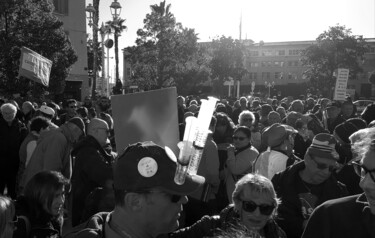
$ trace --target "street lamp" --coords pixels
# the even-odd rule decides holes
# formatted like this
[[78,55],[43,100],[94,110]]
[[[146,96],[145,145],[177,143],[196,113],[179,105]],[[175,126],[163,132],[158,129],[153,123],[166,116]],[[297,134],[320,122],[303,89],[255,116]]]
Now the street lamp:
[[111,13],[114,19],[117,19],[121,13],[121,10],[122,8],[119,2],[116,1],[118,0],[113,0],[115,1],[111,3],[110,7]]
[[271,93],[271,88],[273,88],[275,84],[274,81],[272,83],[270,82],[265,81],[265,87],[268,88],[268,94],[270,99],[271,96],[270,91]]
[[94,100],[96,97],[96,82],[97,70],[98,44],[98,37],[97,33],[98,31],[96,23],[98,20],[97,13],[95,9],[92,4],[90,4],[86,7],[85,11],[87,12],[87,18],[89,21],[89,26],[92,27],[93,31],[93,66],[92,85],[92,90],[91,95]]
[[[116,71],[116,84],[114,88],[114,92],[115,94],[119,93],[122,94],[122,86],[123,86],[118,74],[118,50],[117,45],[119,33],[118,27],[117,27],[113,30],[115,30],[114,34],[115,40],[115,51]],[[111,13],[113,17],[113,21],[116,23],[118,23],[118,21],[117,21],[120,15],[122,7],[121,6],[119,2],[116,1],[118,0],[113,0],[115,1],[111,3],[110,7]]]

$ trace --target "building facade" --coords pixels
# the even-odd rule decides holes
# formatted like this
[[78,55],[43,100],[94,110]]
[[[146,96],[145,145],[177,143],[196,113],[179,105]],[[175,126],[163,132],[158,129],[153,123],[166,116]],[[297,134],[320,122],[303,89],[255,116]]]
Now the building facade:
[[55,8],[54,13],[63,23],[63,26],[66,33],[67,34],[78,57],[77,62],[73,65],[69,75],[66,81],[66,85],[64,93],[64,98],[73,98],[77,100],[82,101],[84,97],[91,94],[91,88],[89,84],[87,66],[87,54],[86,31],[86,23],[85,0],[48,0],[54,3]]
[[[244,40],[243,42],[246,46],[248,53],[244,61],[244,65],[249,74],[243,77],[240,83],[240,88],[239,95],[250,95],[252,89],[252,84],[255,84],[255,88],[254,93],[258,94],[271,92],[271,97],[276,96],[280,97],[289,96],[297,97],[301,94],[306,94],[308,79],[303,76],[303,72],[308,68],[302,65],[301,56],[301,52],[308,47],[317,42],[315,41],[299,41],[277,42],[264,42],[254,43],[250,40]],[[375,99],[375,85],[371,85],[368,81],[370,74],[375,71],[375,38],[365,39],[370,47],[369,51],[364,55],[364,60],[359,63],[363,69],[363,73],[358,74],[356,78],[349,80],[347,88],[354,90],[357,98]],[[123,84],[127,85],[131,77],[131,64],[126,60],[127,56],[124,49],[123,54]],[[201,46],[207,48],[209,55],[211,42],[199,42]],[[204,83],[205,86],[212,85],[212,81]],[[233,89],[235,95],[238,89]],[[325,85],[318,89],[323,90]],[[233,86],[226,85],[228,88]]]

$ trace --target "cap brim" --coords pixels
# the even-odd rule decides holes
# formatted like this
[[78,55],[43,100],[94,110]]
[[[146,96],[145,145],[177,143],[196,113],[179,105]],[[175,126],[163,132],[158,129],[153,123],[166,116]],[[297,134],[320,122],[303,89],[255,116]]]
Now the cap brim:
[[322,158],[331,159],[336,161],[339,160],[335,158],[332,153],[330,153],[324,152],[318,149],[311,147],[309,148],[308,149],[306,153],[311,154],[309,155],[314,155]]
[[188,195],[194,192],[201,186],[205,183],[205,178],[201,176],[197,175],[192,175],[188,174],[185,179],[185,182],[181,185],[176,184],[174,181],[169,182],[164,184],[160,187],[163,191],[173,194],[182,195]]

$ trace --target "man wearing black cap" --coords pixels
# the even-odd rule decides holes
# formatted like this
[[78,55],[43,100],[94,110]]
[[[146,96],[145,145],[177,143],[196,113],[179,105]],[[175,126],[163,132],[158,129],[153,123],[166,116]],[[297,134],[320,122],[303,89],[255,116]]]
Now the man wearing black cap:
[[122,155],[119,156],[114,166],[113,172],[115,200],[116,205],[113,211],[108,213],[99,213],[93,216],[88,222],[86,228],[75,235],[76,238],[87,237],[104,237],[109,238],[116,237],[156,237],[161,234],[169,233],[177,229],[179,225],[178,220],[182,211],[182,205],[188,202],[187,195],[193,192],[201,186],[204,182],[204,178],[197,175],[188,175],[184,184],[179,185],[174,182],[174,177],[177,165],[176,157],[168,147],[162,147],[151,142],[143,142],[131,145],[126,148]]
[[25,171],[21,182],[21,186],[24,187],[31,178],[37,173],[46,170],[51,170],[60,172],[68,179],[70,179],[72,174],[72,162],[70,154],[74,144],[85,134],[85,126],[81,118],[74,117],[57,129],[48,131],[42,134],[38,141],[38,143],[30,159],[30,161]]

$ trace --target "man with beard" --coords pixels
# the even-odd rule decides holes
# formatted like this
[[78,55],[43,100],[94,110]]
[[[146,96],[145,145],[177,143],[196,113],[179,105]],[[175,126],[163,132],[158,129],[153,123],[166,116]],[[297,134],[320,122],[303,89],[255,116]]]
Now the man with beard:
[[278,209],[278,214],[277,221],[280,226],[286,233],[288,238],[296,238],[301,236],[308,219],[315,208],[319,205],[328,200],[342,197],[348,194],[346,186],[337,181],[332,174],[333,171],[339,168],[338,161],[339,157],[335,149],[336,141],[331,134],[322,133],[315,136],[305,155],[304,160],[289,167],[284,171],[275,175],[272,180],[277,194],[282,202]]
[[328,201],[315,209],[310,218],[302,237],[305,238],[315,237],[324,238],[334,237],[347,238],[351,237],[362,238],[375,238],[375,149],[375,128],[368,128],[362,135],[360,140],[356,140],[352,146],[353,150],[359,155],[357,161],[352,163],[360,179],[359,186],[363,189],[364,193],[337,199]]
[[71,153],[73,146],[85,133],[85,126],[82,120],[78,117],[74,117],[57,129],[48,131],[42,134],[34,151],[26,168],[21,182],[21,186],[24,187],[33,176],[40,171],[49,170],[61,172],[65,178],[70,179],[72,174],[72,164]]

